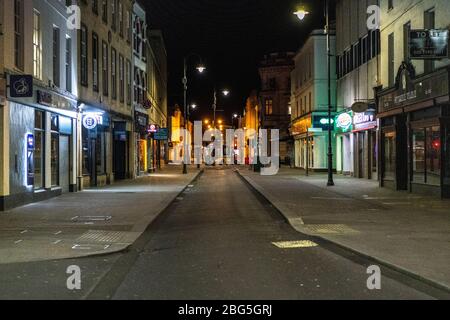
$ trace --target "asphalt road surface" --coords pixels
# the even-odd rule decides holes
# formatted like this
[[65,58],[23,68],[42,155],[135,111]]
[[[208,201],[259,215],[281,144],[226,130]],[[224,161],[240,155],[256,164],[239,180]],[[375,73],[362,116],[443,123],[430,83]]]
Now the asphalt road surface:
[[[421,299],[448,298],[445,294],[421,282],[381,266],[381,290],[371,290],[367,289],[367,269],[373,262],[328,243],[301,234],[292,229],[279,214],[229,167],[208,167],[202,176],[191,186],[157,219],[127,252],[97,257],[69,260],[8,265],[0,265],[0,298],[13,299],[17,298],[34,299],[249,299]],[[80,265],[82,272],[82,290],[69,291],[66,286],[66,269],[68,265]],[[306,247],[294,248],[279,248],[273,243],[312,240]]]

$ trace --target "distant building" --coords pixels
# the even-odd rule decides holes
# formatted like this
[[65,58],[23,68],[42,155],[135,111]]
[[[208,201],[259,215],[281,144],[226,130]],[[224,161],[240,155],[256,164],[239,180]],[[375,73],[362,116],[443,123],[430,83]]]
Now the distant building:
[[280,162],[283,163],[289,160],[288,146],[290,118],[290,102],[291,82],[290,75],[294,67],[294,59],[295,53],[291,52],[273,53],[266,55],[260,63],[259,69],[259,73],[261,81],[261,86],[260,97],[262,105],[261,114],[261,127],[265,129],[280,129]]
[[[302,168],[306,170],[322,171],[327,169],[328,139],[328,126],[333,124],[328,124],[328,101],[327,46],[326,35],[323,30],[315,30],[311,34],[303,46],[298,52],[295,57],[295,68],[291,74],[291,134],[294,139],[295,160],[294,161],[295,167]],[[336,67],[334,55],[335,55],[335,35],[331,34],[331,52],[332,56],[331,61],[331,74],[332,110],[336,110]],[[333,135],[333,145],[336,143]]]
[[261,108],[259,98],[256,90],[254,90],[247,99],[244,112],[244,117],[242,122],[243,128],[245,131],[245,164],[253,163],[256,154],[251,153],[251,150],[256,150],[255,148],[251,148],[250,144],[252,140],[258,132],[260,128],[260,112]]
[[[167,64],[167,54],[161,30],[150,30],[147,34],[148,41],[147,60],[148,92],[148,97],[150,104],[150,110],[148,108],[149,122],[161,128],[167,129],[168,125],[167,96],[168,85]],[[168,140],[154,140],[150,134],[149,139],[149,168],[156,169],[160,167],[163,162],[167,162],[168,144]]]

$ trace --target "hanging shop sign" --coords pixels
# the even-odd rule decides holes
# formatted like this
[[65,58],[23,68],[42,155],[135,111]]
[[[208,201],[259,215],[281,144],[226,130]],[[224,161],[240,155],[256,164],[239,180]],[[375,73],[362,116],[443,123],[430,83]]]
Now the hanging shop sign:
[[148,119],[149,119],[148,115],[137,111],[135,111],[135,131],[143,134],[145,133],[148,127]]
[[448,49],[449,31],[441,29],[433,29],[429,30],[411,30],[409,34],[409,51],[411,59],[430,59],[435,60],[447,58],[449,53]]
[[10,83],[9,87],[10,91],[10,97],[17,98],[28,98],[33,97],[33,79],[32,75],[10,75],[9,80],[10,78]]
[[369,104],[366,102],[356,101],[351,107],[351,109],[353,112],[360,113],[367,111],[369,107]]
[[83,122],[82,122],[84,127],[89,130],[92,130],[96,128],[98,124],[97,118],[95,116],[91,115],[87,115],[83,116]]
[[352,116],[352,112],[345,112],[338,115],[335,120],[335,125],[336,131],[343,132],[347,132],[352,130],[353,121]]
[[158,129],[157,125],[154,124],[150,124],[147,129],[147,131],[149,134],[154,133],[155,133],[159,130]]
[[168,140],[169,134],[168,128],[160,128],[154,133],[153,138],[156,140]]
[[368,110],[368,111],[361,113],[354,113],[353,118],[353,130],[356,131],[366,130],[374,128],[377,126],[377,122],[375,112],[374,110]]

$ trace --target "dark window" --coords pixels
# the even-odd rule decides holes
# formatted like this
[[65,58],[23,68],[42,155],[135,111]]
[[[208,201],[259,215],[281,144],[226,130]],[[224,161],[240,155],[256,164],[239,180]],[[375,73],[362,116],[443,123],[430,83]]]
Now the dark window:
[[112,99],[117,99],[117,54],[115,49],[113,47],[111,50],[111,91]]
[[394,33],[390,33],[388,37],[388,70],[389,82],[389,86],[393,86],[395,82],[395,50]]
[[404,48],[403,57],[404,61],[409,61],[409,36],[411,28],[411,22],[408,22],[404,24],[403,29],[403,50]]
[[108,79],[109,75],[109,69],[108,71],[109,66],[108,57],[108,45],[104,40],[102,43],[102,82],[103,94],[104,96],[108,96],[109,92],[109,83]]
[[131,68],[131,64],[130,60],[127,59],[126,71],[126,75],[127,97],[127,104],[130,105],[131,105],[132,97],[132,81]]
[[124,73],[125,75],[124,64],[124,57],[121,55],[119,55],[119,96],[120,102],[122,102],[123,103],[125,99],[125,86],[126,86],[125,82],[125,78]]
[[111,0],[111,27],[113,31],[116,31],[117,25],[117,13],[116,0]]
[[92,10],[97,16],[98,14],[98,0],[92,0]]
[[59,87],[60,85],[60,33],[60,29],[54,26],[53,31],[53,82],[55,86]]
[[23,36],[24,30],[24,22],[23,18],[24,12],[24,4],[23,0],[15,0],[14,3],[14,58],[15,66],[23,71],[24,65],[24,40]]
[[102,0],[102,19],[106,24],[108,21],[108,0]]
[[99,47],[98,38],[97,34],[93,33],[92,36],[92,56],[93,76],[93,90],[96,92],[100,91],[99,90]]
[[87,29],[85,25],[81,25],[80,36],[80,71],[81,69],[80,75],[80,79],[81,85],[86,86],[88,85],[88,43],[87,39],[88,35]]
[[72,39],[70,38],[66,38],[66,67],[65,65],[66,71],[65,69],[66,77],[66,90],[69,92],[73,91],[72,90]]

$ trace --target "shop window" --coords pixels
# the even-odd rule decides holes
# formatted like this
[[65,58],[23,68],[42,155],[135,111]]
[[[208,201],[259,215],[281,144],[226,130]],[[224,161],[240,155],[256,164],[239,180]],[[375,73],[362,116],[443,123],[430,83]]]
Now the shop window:
[[384,172],[383,178],[386,180],[395,180],[396,160],[396,136],[395,132],[389,132],[384,134],[384,167],[383,174]]
[[440,185],[441,167],[441,151],[440,128],[436,126],[436,127],[421,128],[413,130],[412,140],[413,146],[412,154],[413,162],[413,174],[412,181],[419,183],[423,183],[433,185]]
[[441,185],[441,148],[440,131],[440,127],[436,126],[437,127],[426,128],[426,136],[427,140],[426,147],[426,183],[433,185]]
[[82,164],[83,168],[82,166],[83,175],[90,175],[91,170],[90,165],[90,160],[89,139],[89,130],[83,127],[82,138],[82,157],[83,159]]
[[412,135],[412,153],[413,151],[412,160],[412,174],[413,172],[412,180],[415,182],[424,183],[425,181],[425,130],[422,128],[417,130],[417,129],[413,130]]
[[51,186],[54,187],[59,185],[59,133],[55,132],[52,132],[51,135]]
[[44,187],[44,140],[45,136],[44,117],[44,112],[36,110],[35,113],[35,127],[34,134],[35,140],[34,159],[33,157],[34,165],[34,189],[40,189]]

